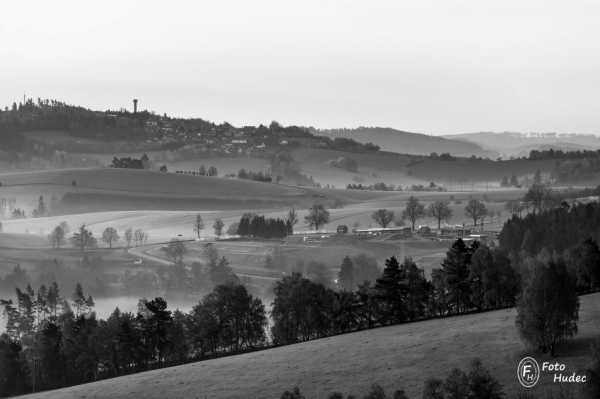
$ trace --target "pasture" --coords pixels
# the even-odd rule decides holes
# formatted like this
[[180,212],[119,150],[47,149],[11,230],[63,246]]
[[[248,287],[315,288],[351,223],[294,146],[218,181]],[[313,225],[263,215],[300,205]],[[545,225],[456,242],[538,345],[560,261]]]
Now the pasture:
[[[128,169],[91,168],[89,169],[70,169],[9,174],[0,175],[1,183],[0,192],[3,196],[11,194],[12,186],[62,186],[65,191],[81,189],[92,189],[113,192],[123,192],[150,193],[166,195],[173,194],[177,195],[190,194],[221,196],[239,196],[241,192],[246,197],[289,198],[308,195],[304,189],[281,185],[249,181],[224,179],[180,174]],[[72,181],[76,181],[76,186],[72,186]]]
[[[522,357],[532,356],[540,363],[545,361],[564,363],[568,375],[590,365],[589,346],[600,330],[600,293],[581,297],[581,305],[578,335],[560,349],[557,358],[551,359],[527,347],[520,341],[514,325],[516,309],[506,309],[476,314],[431,320],[352,333],[256,352],[162,369],[23,397],[53,399],[82,397],[109,398],[229,398],[279,398],[284,391],[298,386],[306,398],[326,398],[332,391],[341,391],[346,395],[364,396],[373,382],[380,384],[389,394],[397,389],[404,389],[410,399],[420,398],[425,380],[429,378],[445,378],[451,368],[456,367],[466,370],[471,359],[478,357],[494,377],[498,379],[507,394],[512,395],[523,389],[517,379],[517,367]],[[553,373],[545,371],[536,386],[530,390],[543,397],[552,389],[565,388],[570,384],[552,383]]]
[[[410,167],[414,177],[429,181],[433,181],[437,183],[445,184],[447,189],[451,184],[453,190],[457,190],[460,186],[458,179],[460,178],[464,179],[463,188],[470,187],[473,180],[476,183],[484,184],[488,182],[497,188],[505,175],[509,178],[515,173],[520,180],[526,176],[532,179],[538,168],[544,178],[549,177],[550,172],[555,170],[557,159],[537,160],[524,160],[518,159],[495,162],[487,161],[448,161],[432,160],[428,159],[423,162],[416,163]],[[569,161],[561,159],[561,164]]]
[[36,130],[32,131],[23,131],[22,134],[28,139],[42,141],[52,144],[63,142],[74,142],[80,144],[87,144],[91,145],[104,144],[106,143],[98,139],[92,138],[75,137],[69,132],[65,130]]
[[[405,166],[411,158],[405,155],[400,155],[396,157],[349,153],[329,150],[309,148],[298,148],[291,151],[295,163],[300,167],[301,173],[312,177],[323,186],[327,184],[333,185],[337,188],[345,188],[347,184],[358,184],[369,185],[379,182],[403,186],[428,183],[420,179],[407,176]],[[340,157],[352,158],[358,162],[358,172],[350,172],[326,163],[330,160],[336,160]]]
[[274,202],[283,201],[287,203],[307,203],[312,201],[312,194],[306,189],[282,185],[231,179],[213,178],[180,174],[126,169],[90,168],[88,169],[71,169],[5,174],[0,175],[0,197],[8,198],[13,197],[17,199],[17,207],[24,209],[29,217],[37,205],[41,194],[47,202],[53,194],[59,197],[66,193],[93,193],[168,197],[173,196],[189,197],[195,195],[202,197],[240,199],[256,199]]

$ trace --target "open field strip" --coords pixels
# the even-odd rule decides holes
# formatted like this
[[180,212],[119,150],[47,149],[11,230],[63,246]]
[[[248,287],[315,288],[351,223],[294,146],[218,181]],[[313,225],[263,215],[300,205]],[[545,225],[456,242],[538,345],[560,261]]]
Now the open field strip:
[[[0,175],[0,194],[4,195],[13,186],[23,186],[60,185],[66,187],[65,191],[87,188],[101,189],[111,192],[117,191],[141,193],[153,193],[162,195],[173,194],[181,195],[188,194],[219,196],[239,196],[241,192],[244,197],[283,198],[303,197],[308,193],[305,189],[275,184],[233,179],[214,178],[199,176],[129,169],[95,168],[86,169],[67,169],[33,172],[26,172]],[[72,181],[76,181],[76,186],[71,185]]]

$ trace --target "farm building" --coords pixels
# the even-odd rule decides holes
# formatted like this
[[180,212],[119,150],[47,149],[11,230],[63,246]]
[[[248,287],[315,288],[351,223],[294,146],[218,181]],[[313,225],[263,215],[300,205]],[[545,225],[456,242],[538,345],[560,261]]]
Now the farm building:
[[337,228],[337,234],[347,234],[348,232],[348,227],[345,225],[339,225]]
[[471,228],[465,228],[464,225],[454,225],[456,226],[451,226],[443,227],[438,230],[438,234],[442,235],[453,236],[460,236],[458,237],[469,235],[471,234]]

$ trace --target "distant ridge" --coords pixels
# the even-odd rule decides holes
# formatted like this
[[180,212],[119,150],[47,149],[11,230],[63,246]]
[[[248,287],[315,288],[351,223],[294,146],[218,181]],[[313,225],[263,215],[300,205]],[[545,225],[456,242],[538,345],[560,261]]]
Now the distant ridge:
[[442,137],[402,131],[391,128],[373,127],[359,127],[351,129],[344,128],[336,129],[318,129],[310,128],[309,131],[316,135],[324,135],[333,138],[341,137],[348,138],[364,143],[369,142],[380,146],[382,150],[406,154],[424,155],[428,155],[433,152],[442,153],[449,153],[455,156],[470,157],[470,156],[494,158],[500,155],[494,151],[485,150],[481,145]]
[[593,150],[600,148],[600,137],[593,134],[563,133],[535,133],[503,132],[499,133],[491,132],[478,132],[474,133],[469,133],[443,136],[444,138],[462,141],[482,146],[483,148],[491,151],[502,152],[508,155],[522,155],[523,151],[528,152],[533,149],[542,150],[550,147],[555,149],[572,150],[582,149]]

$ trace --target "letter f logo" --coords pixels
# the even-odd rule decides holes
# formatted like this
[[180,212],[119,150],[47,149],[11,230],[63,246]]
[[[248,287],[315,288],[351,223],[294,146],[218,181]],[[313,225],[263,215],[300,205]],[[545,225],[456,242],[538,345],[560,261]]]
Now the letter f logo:
[[523,386],[527,388],[532,387],[536,384],[539,378],[540,374],[539,366],[535,359],[529,357],[525,357],[519,364],[518,369],[518,378],[520,382]]

